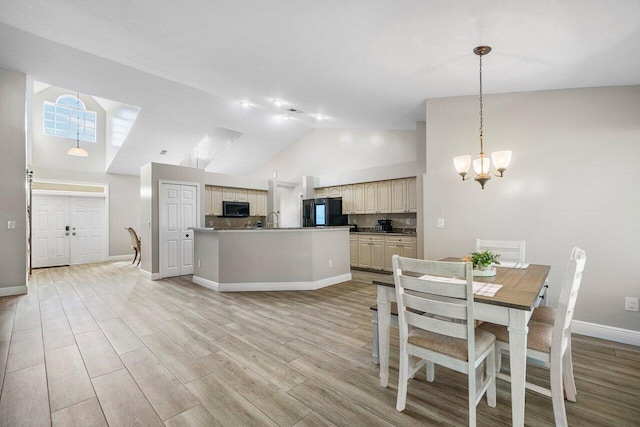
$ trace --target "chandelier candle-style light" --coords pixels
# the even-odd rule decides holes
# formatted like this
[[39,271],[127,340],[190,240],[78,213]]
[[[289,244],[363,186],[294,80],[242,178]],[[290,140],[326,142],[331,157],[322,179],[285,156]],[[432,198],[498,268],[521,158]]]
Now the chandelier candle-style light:
[[[487,181],[491,180],[491,174],[499,177],[503,177],[503,172],[507,169],[511,160],[512,151],[502,151],[494,152],[490,155],[497,173],[490,170],[491,160],[484,154],[483,137],[483,103],[482,80],[482,57],[491,51],[491,47],[487,46],[478,46],[472,51],[479,56],[480,64],[480,93],[479,97],[480,107],[480,126],[479,130],[480,144],[480,150],[479,157],[473,161],[473,165],[475,173],[475,180],[480,183],[483,190]],[[471,165],[471,156],[465,155],[454,158],[454,165],[457,171],[462,177],[463,182],[472,176],[467,176]]]

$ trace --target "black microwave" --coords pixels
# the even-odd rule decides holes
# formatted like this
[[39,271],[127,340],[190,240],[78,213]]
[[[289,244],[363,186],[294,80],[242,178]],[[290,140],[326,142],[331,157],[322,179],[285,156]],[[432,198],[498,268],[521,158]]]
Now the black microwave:
[[250,214],[250,208],[248,202],[240,202],[222,201],[223,213],[223,217],[248,217]]

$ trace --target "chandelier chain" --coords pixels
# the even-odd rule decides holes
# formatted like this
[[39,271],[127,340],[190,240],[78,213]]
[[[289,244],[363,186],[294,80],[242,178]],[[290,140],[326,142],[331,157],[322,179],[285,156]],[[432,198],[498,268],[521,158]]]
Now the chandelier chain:
[[484,153],[483,146],[483,98],[482,75],[482,56],[484,55],[479,55],[480,66],[479,69],[479,93],[480,113],[479,111],[480,119],[480,126],[479,130],[480,134],[481,153]]

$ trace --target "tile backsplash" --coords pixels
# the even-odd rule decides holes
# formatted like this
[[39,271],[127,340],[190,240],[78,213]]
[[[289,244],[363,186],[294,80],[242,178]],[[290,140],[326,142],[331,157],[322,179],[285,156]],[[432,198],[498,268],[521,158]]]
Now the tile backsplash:
[[394,229],[399,231],[403,229],[408,230],[412,229],[415,230],[417,224],[416,213],[405,213],[403,214],[375,214],[353,215],[349,215],[349,224],[357,224],[359,228],[375,228],[379,219],[391,219],[391,224]]

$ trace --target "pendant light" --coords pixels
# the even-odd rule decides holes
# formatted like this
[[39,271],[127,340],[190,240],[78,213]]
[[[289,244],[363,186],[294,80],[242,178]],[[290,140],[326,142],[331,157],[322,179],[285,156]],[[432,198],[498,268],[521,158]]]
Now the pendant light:
[[[480,150],[479,157],[473,161],[473,165],[475,173],[475,179],[480,185],[483,190],[487,181],[491,180],[491,174],[503,178],[503,174],[509,165],[512,153],[511,151],[502,151],[494,152],[490,155],[497,173],[490,169],[491,161],[484,153],[483,134],[483,102],[482,79],[482,57],[491,51],[491,47],[487,46],[478,46],[472,51],[479,56],[480,70],[479,76],[480,86],[480,93],[479,97],[480,107],[480,126],[479,130],[480,146]],[[467,176],[472,163],[470,155],[465,155],[454,158],[454,165],[457,171],[462,177],[463,182],[472,176]]]
[[77,108],[76,123],[76,147],[70,148],[67,152],[68,155],[79,157],[88,157],[89,155],[87,151],[79,146],[79,138],[80,104],[79,92],[77,92],[77,105],[76,110]]

